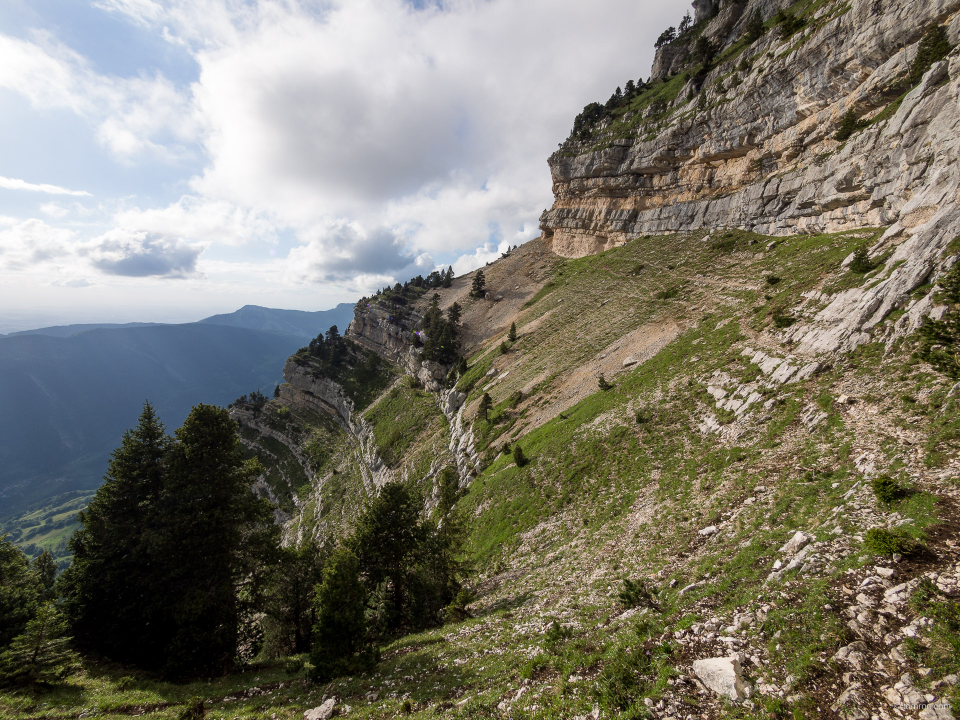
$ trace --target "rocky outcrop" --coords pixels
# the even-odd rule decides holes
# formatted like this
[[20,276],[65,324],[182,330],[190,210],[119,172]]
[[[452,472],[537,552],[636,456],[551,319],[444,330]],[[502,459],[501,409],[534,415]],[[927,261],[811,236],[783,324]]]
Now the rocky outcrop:
[[[805,355],[848,349],[874,338],[873,329],[891,310],[906,307],[910,292],[942,271],[940,253],[960,231],[956,202],[960,181],[960,58],[934,64],[917,87],[900,100],[896,92],[906,84],[920,40],[932,24],[945,24],[952,43],[960,33],[960,0],[934,0],[920,4],[897,0],[855,0],[852,4],[826,3],[797,35],[784,39],[776,27],[703,77],[689,76],[667,107],[649,106],[632,131],[610,128],[583,142],[570,137],[550,159],[555,203],[541,218],[541,228],[559,255],[577,257],[605,250],[639,235],[728,227],[775,235],[890,226],[872,253],[894,250],[887,267],[896,266],[881,283],[836,297],[815,319],[792,328],[788,338]],[[754,11],[769,19],[778,6],[766,0],[753,0],[743,5],[729,4],[710,20],[705,33],[726,47],[741,37]],[[880,118],[844,143],[833,139],[841,119],[850,109],[865,123]],[[676,72],[684,54],[670,44],[660,50],[655,74]],[[921,307],[898,322],[901,332],[917,324]]]
[[364,347],[377,353],[383,357],[399,362],[415,345],[416,331],[423,317],[417,312],[409,308],[385,307],[375,302],[360,302],[355,309],[354,318],[349,327],[346,334]]
[[390,469],[378,453],[372,425],[354,411],[354,404],[339,384],[321,375],[315,375],[309,362],[302,363],[291,357],[284,366],[284,378],[287,384],[281,387],[281,398],[293,404],[331,415],[345,431],[357,441],[362,461],[361,465],[365,470],[365,484],[370,492],[395,479]]
[[466,486],[479,467],[480,459],[474,448],[472,430],[465,426],[462,415],[466,394],[445,386],[448,368],[432,361],[422,361],[415,340],[416,329],[422,316],[414,309],[405,311],[401,316],[396,316],[374,302],[357,306],[354,319],[348,330],[348,336],[367,348],[396,362],[411,376],[416,378],[427,390],[433,393],[450,426],[450,450],[456,460],[461,486]]

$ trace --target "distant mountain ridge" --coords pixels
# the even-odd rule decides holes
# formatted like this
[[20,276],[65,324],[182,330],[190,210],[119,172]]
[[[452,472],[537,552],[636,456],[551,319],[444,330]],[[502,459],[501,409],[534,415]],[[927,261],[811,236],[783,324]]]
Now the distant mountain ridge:
[[123,432],[135,423],[145,400],[151,401],[170,432],[179,426],[192,406],[200,402],[223,405],[256,389],[269,394],[282,379],[283,361],[311,338],[336,324],[345,330],[354,306],[346,302],[328,311],[308,312],[247,306],[233,313],[214,316],[189,324],[85,324],[47,327],[0,336],[0,482],[0,507],[5,515],[25,506],[64,492],[96,488],[101,482],[110,452],[119,445]]
[[341,303],[331,310],[313,312],[294,310],[282,310],[267,308],[255,305],[247,305],[232,313],[215,315],[201,320],[201,323],[238,327],[284,333],[308,339],[312,339],[335,324],[342,333],[353,318],[354,303]]
[[[308,311],[277,309],[254,305],[247,305],[231,313],[218,314],[201,319],[198,323],[236,327],[274,332],[311,339],[336,324],[341,332],[345,331],[353,316],[354,305],[350,303],[341,303],[332,309],[320,311]],[[150,327],[182,323],[156,323],[132,322],[128,323],[89,323],[49,326],[0,334],[0,338],[28,335],[41,335],[57,337],[68,337],[93,330]]]
[[56,337],[68,337],[83,332],[100,329],[115,329],[139,327],[151,327],[160,325],[164,323],[148,323],[132,322],[130,323],[104,323],[78,324],[51,326],[34,329],[11,332],[5,335],[0,335],[0,338],[28,335],[42,335]]

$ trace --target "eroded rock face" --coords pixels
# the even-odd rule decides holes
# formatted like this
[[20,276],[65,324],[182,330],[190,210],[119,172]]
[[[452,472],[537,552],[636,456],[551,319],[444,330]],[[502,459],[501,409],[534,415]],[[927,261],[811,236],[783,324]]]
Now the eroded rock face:
[[[541,228],[560,256],[579,257],[608,249],[639,235],[728,227],[775,235],[848,230],[863,227],[891,226],[871,252],[895,251],[887,267],[903,263],[873,288],[851,290],[833,299],[812,322],[797,324],[786,337],[805,355],[849,349],[874,338],[870,331],[893,309],[909,309],[897,324],[901,334],[915,328],[926,308],[910,306],[910,292],[943,271],[941,252],[960,231],[956,201],[960,187],[960,58],[935,63],[894,112],[892,87],[902,85],[910,72],[919,41],[933,23],[945,23],[952,43],[960,33],[960,0],[933,0],[923,3],[895,0],[855,0],[845,13],[838,2],[824,5],[802,31],[785,41],[776,28],[702,78],[691,77],[669,107],[675,110],[666,120],[641,122],[629,137],[600,134],[582,143],[570,138],[549,160],[556,203],[541,216]],[[768,0],[752,0],[744,5],[728,4],[709,22],[705,33],[723,47],[740,39],[753,12],[769,19],[778,7]],[[889,117],[859,131],[843,144],[833,138],[842,117],[850,109],[865,121],[886,110]],[[677,72],[685,54],[671,43],[659,51],[653,77]],[[744,58],[754,58],[750,70],[739,66]]]

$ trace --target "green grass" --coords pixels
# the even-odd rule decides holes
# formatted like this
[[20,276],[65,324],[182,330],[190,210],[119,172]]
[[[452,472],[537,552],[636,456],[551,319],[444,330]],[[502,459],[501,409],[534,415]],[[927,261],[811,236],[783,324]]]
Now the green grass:
[[410,387],[408,383],[398,383],[374,405],[364,413],[363,417],[372,424],[378,453],[389,466],[396,466],[402,462],[406,453],[416,441],[420,434],[432,426],[439,426],[444,419],[434,397],[428,392],[419,388]]

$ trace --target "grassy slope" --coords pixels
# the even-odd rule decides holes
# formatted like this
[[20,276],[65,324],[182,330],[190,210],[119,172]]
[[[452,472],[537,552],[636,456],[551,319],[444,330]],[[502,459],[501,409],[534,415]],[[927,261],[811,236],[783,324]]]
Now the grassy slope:
[[[940,554],[957,555],[939,536],[936,522],[954,522],[960,431],[955,398],[946,398],[950,384],[910,359],[906,347],[888,354],[880,344],[867,345],[805,382],[763,389],[771,408],[756,408],[740,419],[718,412],[705,389],[719,370],[735,381],[754,380],[759,370],[740,354],[745,345],[783,356],[772,317],[796,312],[802,291],[872,281],[839,271],[839,263],[869,232],[787,238],[765,251],[767,239],[736,232],[704,242],[702,234],[638,239],[621,248],[581,260],[556,262],[552,286],[518,316],[521,337],[505,356],[498,353],[499,335],[475,350],[466,383],[475,395],[487,388],[497,405],[488,428],[478,422],[477,432],[491,441],[505,424],[515,431],[531,463],[518,469],[509,455],[492,456],[460,505],[471,519],[470,551],[479,566],[475,619],[398,640],[384,650],[384,660],[371,676],[342,679],[329,688],[304,688],[298,680],[269,696],[221,701],[223,695],[252,682],[239,677],[174,689],[152,684],[150,698],[213,697],[209,716],[294,718],[332,692],[351,706],[350,717],[394,717],[409,699],[414,716],[565,718],[627,699],[640,709],[643,697],[666,700],[694,658],[716,654],[718,649],[680,644],[671,634],[707,618],[731,619],[733,612],[766,604],[767,620],[743,632],[743,640],[762,662],[746,668],[750,682],[781,682],[794,675],[793,699],[760,698],[753,714],[682,693],[682,711],[719,716],[809,716],[829,704],[829,684],[840,669],[826,662],[850,637],[839,611],[845,583],[855,585],[875,561],[862,547],[863,532],[892,518],[862,483],[856,463],[866,451],[878,469],[913,483],[919,491],[893,510],[912,521],[904,532],[923,538]],[[667,318],[680,323],[681,334],[652,359],[611,376],[612,390],[594,390],[562,413],[556,389],[577,366],[594,361],[611,342],[642,325]],[[31,715],[61,715],[76,708],[121,705],[135,690],[120,690],[119,671],[92,665],[67,693],[35,697]],[[813,533],[836,557],[832,563],[774,585],[763,585],[782,543],[798,528]],[[402,384],[366,411],[380,443],[426,398]],[[625,619],[616,595],[624,577],[647,577],[660,591],[661,611]],[[697,426],[711,413],[721,421],[722,432],[706,435]],[[810,429],[800,420],[811,407],[824,411],[827,417]],[[330,503],[334,486],[322,483],[310,503]],[[537,380],[518,408],[508,407],[511,394]],[[505,368],[508,361],[511,375],[498,382],[486,378],[487,367]],[[930,567],[917,560],[897,572],[912,573]],[[0,701],[11,708],[28,699],[6,694]],[[422,446],[399,438],[384,449]],[[275,667],[259,674],[276,682],[282,677]],[[710,524],[721,529],[709,538],[697,532]],[[567,630],[543,634],[552,619]],[[842,393],[857,398],[855,405],[838,405]],[[423,423],[420,437],[425,443],[434,425]],[[672,299],[657,299],[669,288],[679,289]],[[936,665],[931,679],[952,668]],[[549,419],[526,423],[536,412]],[[154,713],[173,718],[173,708]]]

